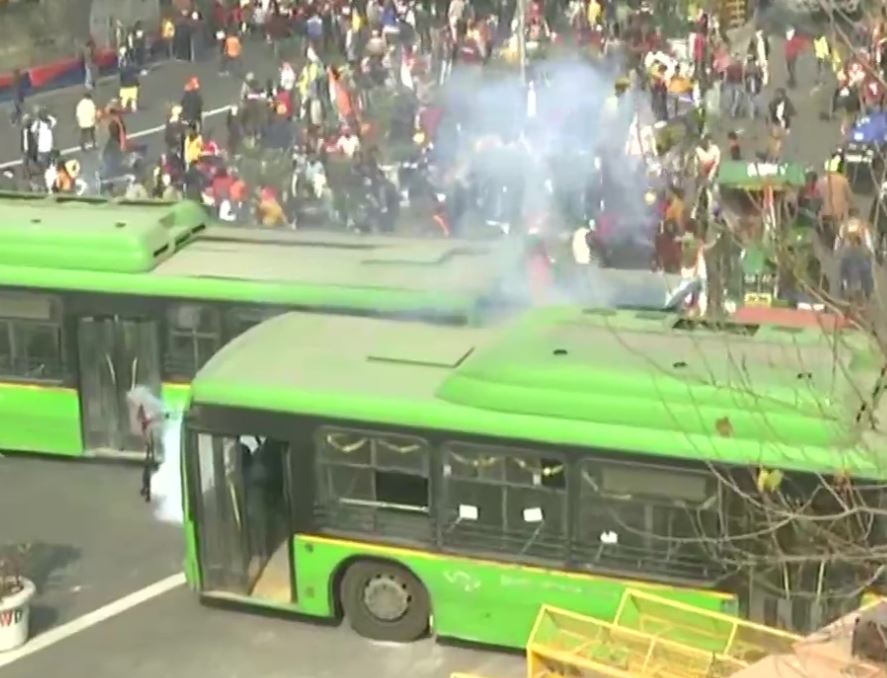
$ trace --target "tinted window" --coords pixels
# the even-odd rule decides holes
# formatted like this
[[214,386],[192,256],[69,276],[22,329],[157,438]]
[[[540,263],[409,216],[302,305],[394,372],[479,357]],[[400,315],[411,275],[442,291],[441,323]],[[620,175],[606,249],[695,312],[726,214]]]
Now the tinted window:
[[170,378],[189,381],[202,366],[218,351],[222,344],[220,314],[216,308],[195,304],[182,304],[171,307],[167,314],[167,333],[165,357],[165,369]]
[[64,377],[64,364],[62,348],[62,329],[59,321],[60,311],[57,299],[47,295],[10,292],[3,292],[0,296],[0,376],[17,380],[58,381]]

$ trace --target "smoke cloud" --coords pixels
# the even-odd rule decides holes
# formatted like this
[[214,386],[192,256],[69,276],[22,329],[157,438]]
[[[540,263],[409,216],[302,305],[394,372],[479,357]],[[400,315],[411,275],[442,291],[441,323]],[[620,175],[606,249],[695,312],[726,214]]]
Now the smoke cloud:
[[183,417],[181,412],[168,415],[163,432],[163,441],[164,457],[158,468],[151,477],[151,500],[154,516],[160,521],[173,524],[183,524],[183,517],[181,465],[181,437]]
[[[546,242],[548,250],[560,264],[571,265],[570,234],[599,213],[618,214],[618,226],[609,236],[643,254],[627,266],[649,270],[653,246],[653,224],[643,194],[659,185],[649,173],[643,159],[627,153],[632,141],[638,146],[639,129],[654,123],[645,92],[626,92],[617,100],[614,96],[617,74],[615,70],[576,59],[555,59],[532,64],[527,73],[527,85],[517,71],[457,69],[439,93],[439,103],[446,112],[434,141],[436,161],[446,184],[460,183],[482,193],[488,190],[498,193],[500,220],[509,224],[510,238],[537,231]],[[605,275],[582,275],[589,279],[553,295],[552,303],[574,302],[597,306],[618,306],[621,290]],[[462,227],[469,235],[483,229],[488,215],[470,211],[463,216]],[[523,285],[516,283],[512,286],[512,299]]]

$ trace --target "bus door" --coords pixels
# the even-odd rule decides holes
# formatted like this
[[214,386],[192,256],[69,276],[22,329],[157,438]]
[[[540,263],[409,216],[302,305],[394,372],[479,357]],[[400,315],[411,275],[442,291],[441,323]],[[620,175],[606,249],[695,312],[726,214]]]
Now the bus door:
[[79,318],[77,331],[81,414],[83,428],[84,446],[87,451],[115,455],[144,455],[145,441],[133,418],[126,396],[135,386],[142,386],[159,399],[161,386],[159,346],[156,322],[152,320],[120,317],[115,315]]
[[196,513],[202,588],[205,594],[254,598],[280,604],[293,603],[292,544],[284,471],[288,445],[271,439],[252,436],[227,437],[197,434],[197,479],[189,473],[189,480],[200,498]]

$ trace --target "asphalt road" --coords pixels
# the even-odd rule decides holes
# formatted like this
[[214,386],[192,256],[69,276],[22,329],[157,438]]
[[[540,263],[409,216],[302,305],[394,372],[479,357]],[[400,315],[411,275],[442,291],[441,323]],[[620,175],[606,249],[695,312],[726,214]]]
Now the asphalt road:
[[[22,678],[63,675],[67,678],[246,678],[362,678],[369,675],[384,678],[446,678],[456,670],[496,678],[515,678],[526,673],[521,656],[448,646],[429,641],[406,645],[367,642],[344,625],[336,627],[204,606],[183,584],[91,626],[82,616],[181,571],[182,541],[179,528],[156,522],[138,495],[140,472],[134,467],[18,457],[0,458],[0,485],[3,489],[3,506],[16,509],[0,511],[0,533],[4,541],[33,543],[28,572],[38,585],[32,620],[32,648],[56,634],[67,636],[7,665],[0,653],[0,678]],[[64,629],[76,628],[70,636]]]
[[171,574],[181,571],[183,554],[180,533],[177,527],[156,523],[139,497],[140,476],[133,467],[101,466],[89,462],[52,460],[13,456],[0,458],[0,484],[3,508],[0,512],[0,545],[11,543],[32,544],[27,564],[29,577],[35,581],[39,592],[33,612],[32,631],[37,634],[69,621]]

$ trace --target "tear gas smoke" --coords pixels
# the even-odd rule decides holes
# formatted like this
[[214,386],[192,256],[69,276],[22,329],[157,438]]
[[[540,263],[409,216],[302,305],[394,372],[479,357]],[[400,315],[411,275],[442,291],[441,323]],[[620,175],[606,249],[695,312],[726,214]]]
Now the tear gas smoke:
[[[440,102],[446,113],[434,141],[436,158],[450,182],[471,185],[476,192],[496,194],[500,213],[496,220],[509,223],[512,235],[538,230],[547,241],[562,241],[597,212],[618,213],[617,240],[651,252],[644,262],[645,269],[652,256],[653,225],[644,194],[658,183],[648,174],[645,159],[628,154],[632,135],[652,125],[653,117],[644,93],[625,92],[617,101],[615,95],[616,73],[576,60],[550,60],[533,66],[528,74],[532,86],[527,86],[518,74],[461,69],[454,72],[441,91]],[[575,302],[598,306],[620,305],[621,291],[609,276],[589,273],[579,285],[572,285],[552,299],[552,303]],[[464,220],[469,230],[483,221],[473,214]],[[654,304],[662,303],[661,283]],[[599,190],[585,190],[597,181]]]
[[[443,127],[435,140],[436,149],[443,160],[470,164],[482,178],[501,178],[506,185],[516,172],[522,174],[528,195],[542,194],[541,204],[549,203],[544,190],[547,178],[557,184],[579,168],[575,163],[556,173],[558,165],[579,156],[602,158],[619,187],[632,191],[629,195],[640,199],[648,185],[641,163],[625,156],[633,121],[639,118],[642,125],[653,123],[645,98],[628,92],[613,107],[613,96],[616,80],[612,73],[583,62],[571,61],[550,61],[543,64],[532,74],[534,85],[530,91],[517,74],[500,73],[485,75],[463,70],[454,72],[442,91],[442,104],[446,111]],[[520,149],[518,156],[493,152],[504,148]]]
[[174,524],[182,524],[183,518],[181,464],[181,450],[182,412],[168,414],[163,431],[163,444],[164,456],[158,468],[151,477],[151,489],[152,509],[155,517],[161,521]]

